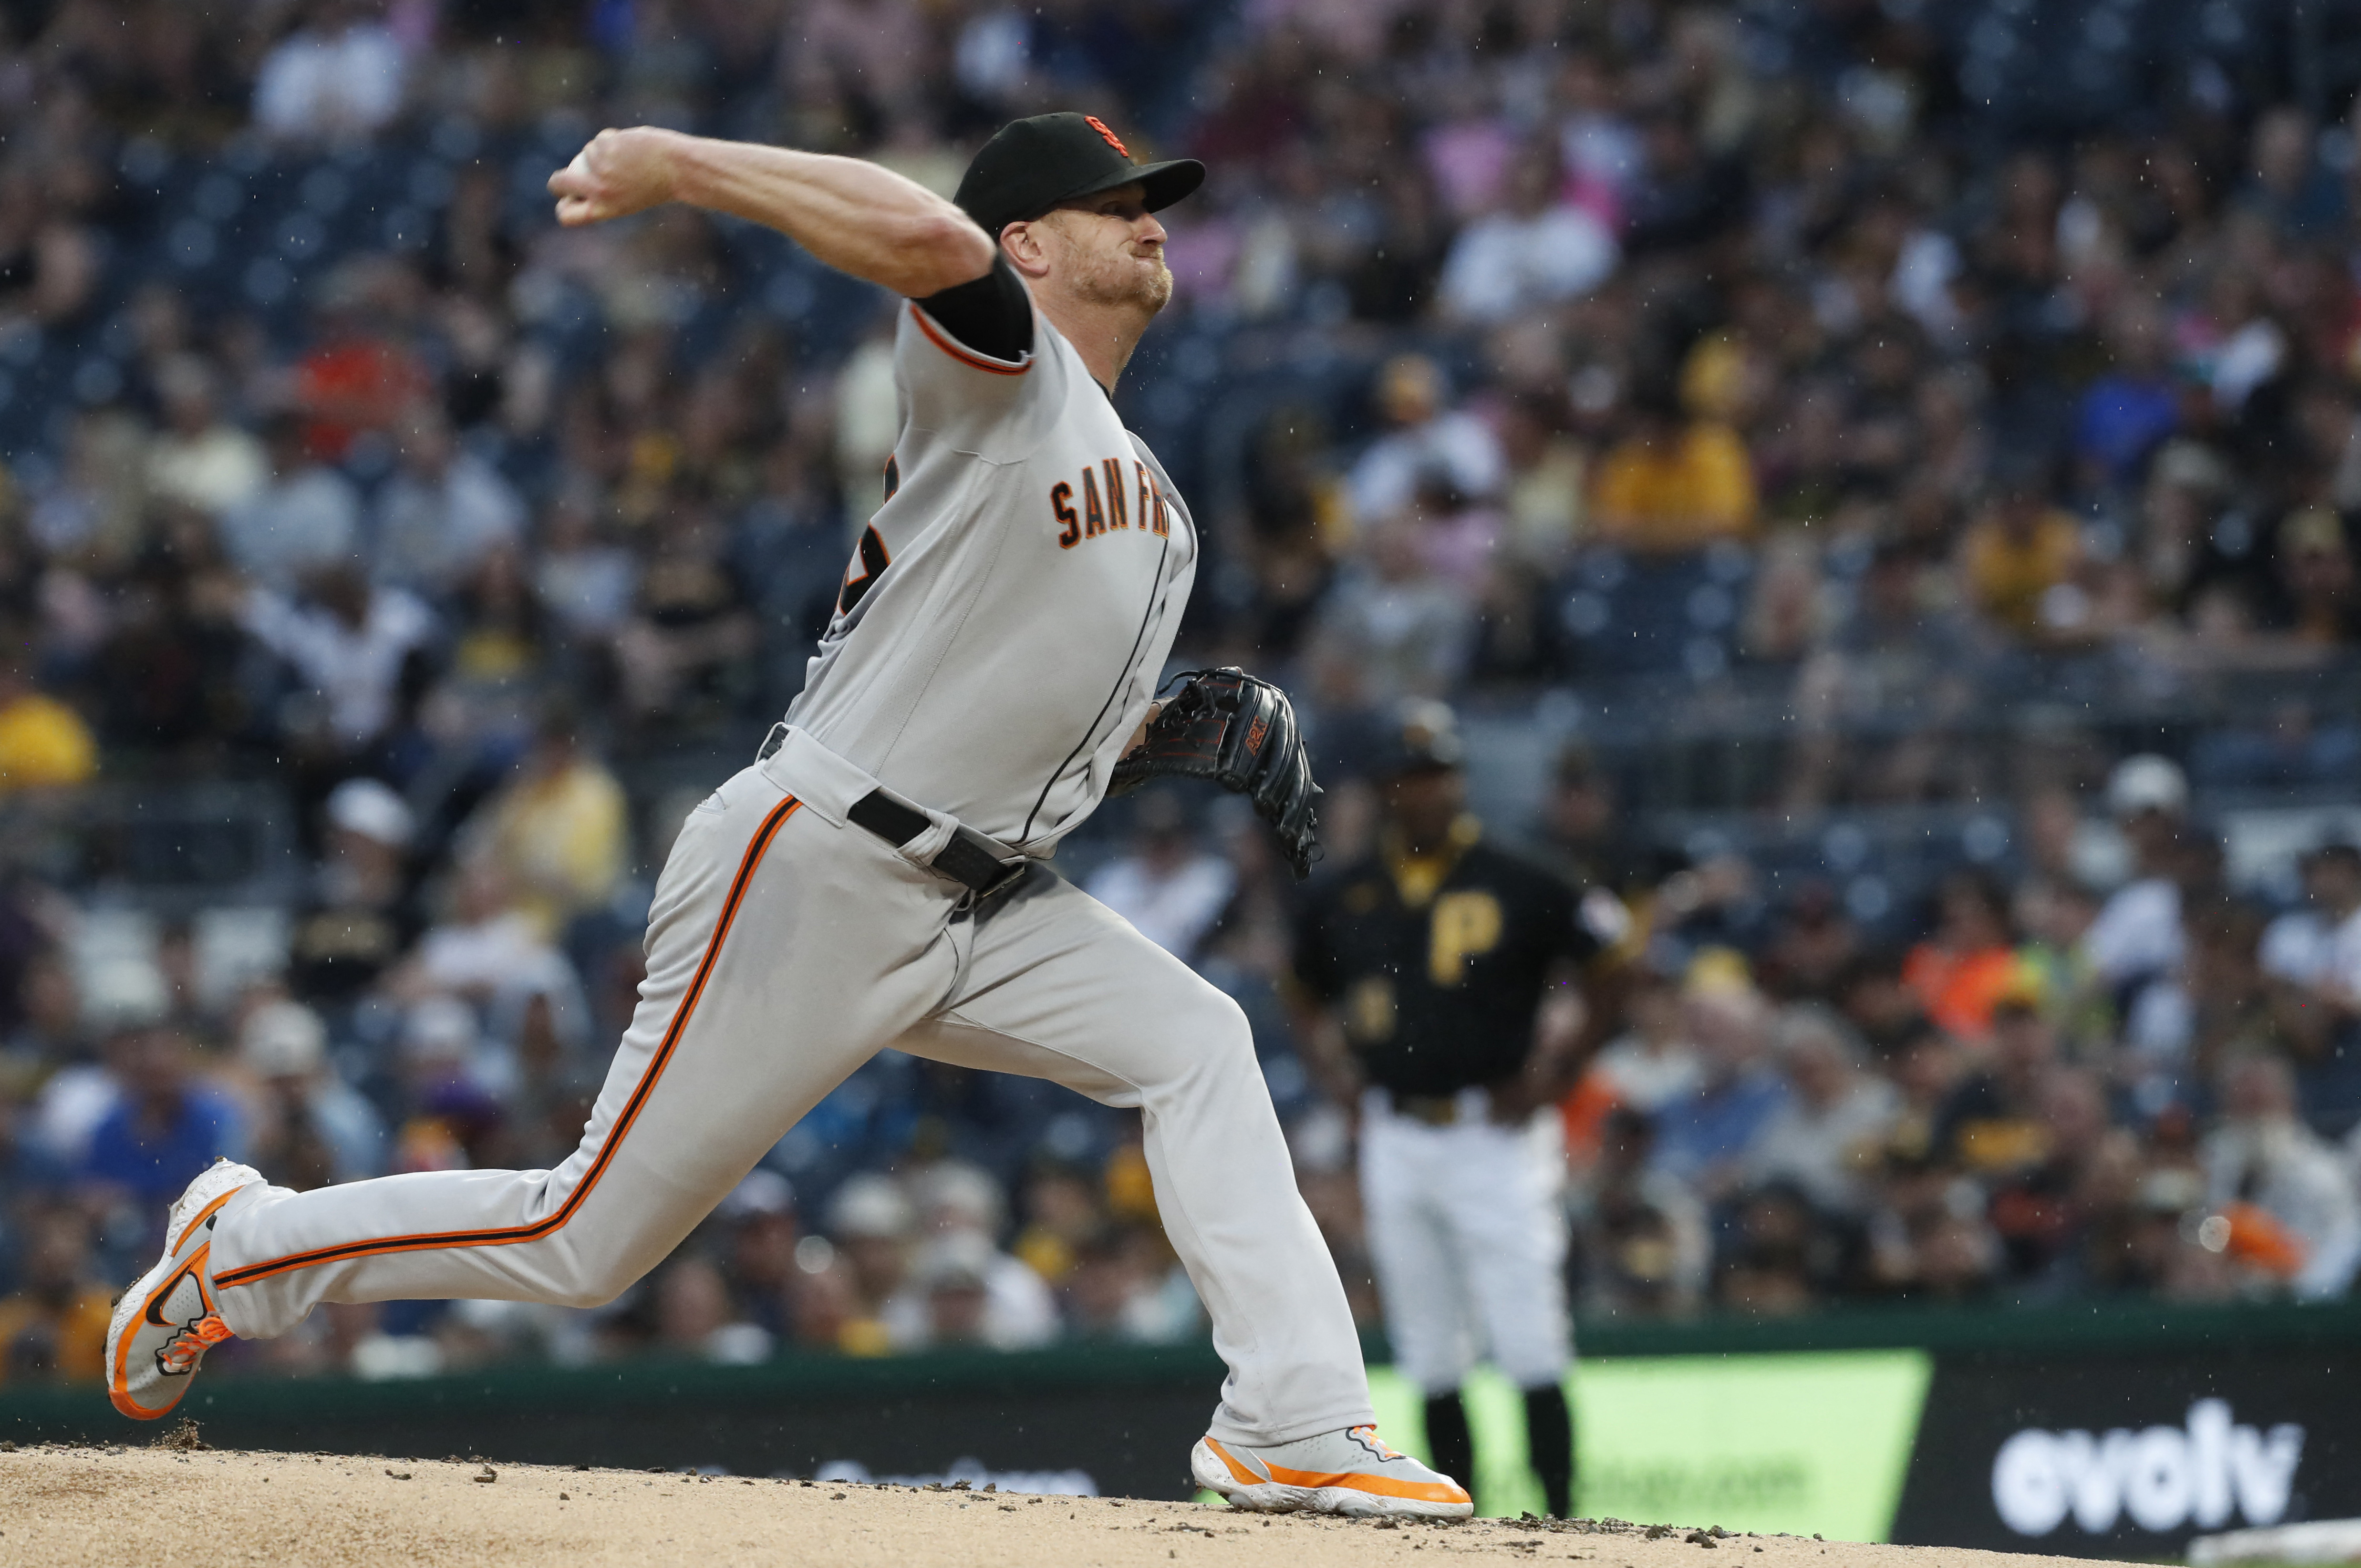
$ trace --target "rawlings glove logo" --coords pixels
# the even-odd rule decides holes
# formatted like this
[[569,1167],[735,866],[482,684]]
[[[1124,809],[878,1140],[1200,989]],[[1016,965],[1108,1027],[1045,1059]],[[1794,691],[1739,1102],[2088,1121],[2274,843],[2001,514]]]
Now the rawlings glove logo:
[[1174,678],[1184,683],[1164,704],[1141,746],[1115,764],[1108,794],[1126,794],[1155,777],[1203,778],[1250,798],[1257,814],[1270,826],[1298,880],[1307,877],[1318,856],[1316,799],[1323,793],[1312,778],[1291,705],[1281,689],[1234,667],[1186,673]]

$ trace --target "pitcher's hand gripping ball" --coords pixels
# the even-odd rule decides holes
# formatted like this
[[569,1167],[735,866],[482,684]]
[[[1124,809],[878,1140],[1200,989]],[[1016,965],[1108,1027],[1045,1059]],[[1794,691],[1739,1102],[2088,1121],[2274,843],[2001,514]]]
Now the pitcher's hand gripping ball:
[[1260,817],[1270,825],[1299,881],[1306,877],[1318,855],[1315,800],[1323,792],[1312,779],[1292,706],[1281,689],[1234,667],[1183,673],[1181,688],[1162,704],[1141,745],[1115,764],[1108,794],[1122,795],[1159,777],[1210,779],[1231,792],[1247,795]]

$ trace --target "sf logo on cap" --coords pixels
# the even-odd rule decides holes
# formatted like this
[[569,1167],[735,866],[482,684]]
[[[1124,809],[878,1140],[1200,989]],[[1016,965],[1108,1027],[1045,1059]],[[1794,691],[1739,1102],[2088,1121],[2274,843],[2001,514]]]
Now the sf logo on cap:
[[1127,148],[1106,125],[1094,115],[1085,116],[1086,123],[1093,129],[1115,150],[1126,158],[1130,157]]

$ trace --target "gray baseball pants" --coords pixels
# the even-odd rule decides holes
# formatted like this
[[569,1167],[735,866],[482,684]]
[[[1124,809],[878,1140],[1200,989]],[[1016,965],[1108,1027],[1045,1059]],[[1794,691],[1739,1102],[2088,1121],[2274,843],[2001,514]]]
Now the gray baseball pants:
[[556,1171],[470,1170],[407,1174],[297,1193],[276,1188],[223,1212],[211,1246],[220,1315],[237,1336],[269,1338],[298,1323],[316,1303],[467,1297],[592,1306],[610,1299],[664,1259],[800,1117],[878,1049],[888,1046],[939,1061],[1050,1079],[1104,1103],[1142,1111],[1147,1157],[1163,1224],[1212,1318],[1213,1344],[1230,1367],[1211,1434],[1247,1445],[1273,1444],[1373,1420],[1357,1337],[1334,1263],[1299,1192],[1243,1014],[1227,998],[1079,889],[1043,872],[966,914],[962,888],[924,866],[953,827],[948,817],[898,851],[843,815],[874,781],[796,730],[782,751],[738,774],[690,814],[663,871],[649,916],[647,980],[579,1146]]

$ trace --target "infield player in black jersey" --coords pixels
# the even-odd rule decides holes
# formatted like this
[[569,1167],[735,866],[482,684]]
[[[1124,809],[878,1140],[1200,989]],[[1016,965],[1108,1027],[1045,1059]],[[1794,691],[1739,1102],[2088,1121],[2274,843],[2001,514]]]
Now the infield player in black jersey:
[[1371,1255],[1398,1368],[1421,1389],[1433,1463],[1454,1475],[1472,1476],[1473,1442],[1459,1387],[1480,1354],[1522,1390],[1530,1457],[1554,1516],[1570,1512],[1574,1466],[1572,1416],[1562,1388],[1572,1352],[1563,1274],[1568,1237],[1559,1195],[1564,1175],[1563,1133],[1554,1109],[1609,1010],[1583,1001],[1583,970],[1622,934],[1623,909],[1603,891],[1585,896],[1541,864],[1489,843],[1466,809],[1460,745],[1448,707],[1431,702],[1410,704],[1383,783],[1386,810],[1376,852],[1323,883],[1300,920],[1294,960],[1303,1035],[1322,1084],[1359,1118],[1360,1170]]

